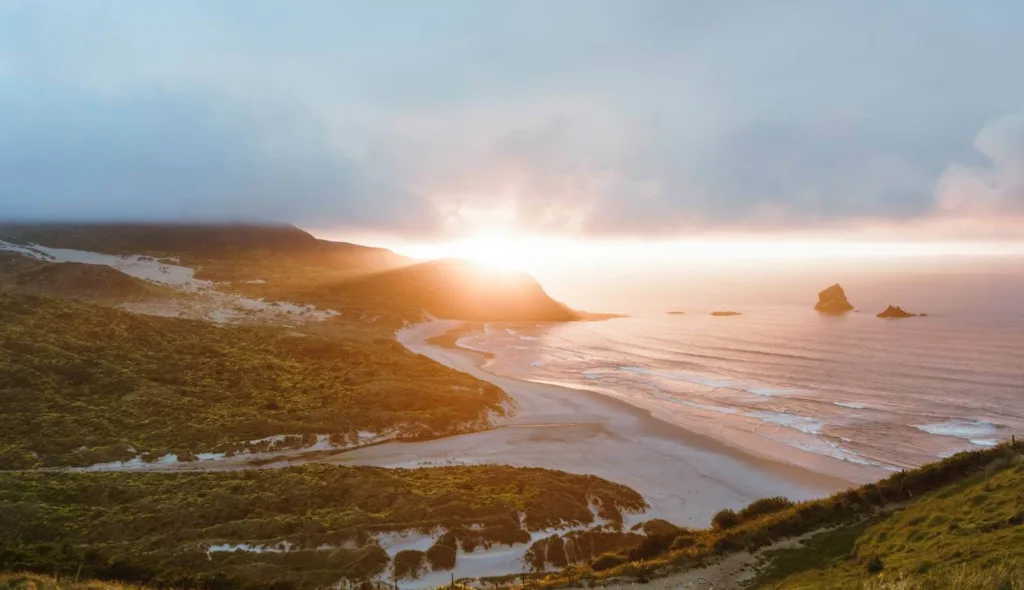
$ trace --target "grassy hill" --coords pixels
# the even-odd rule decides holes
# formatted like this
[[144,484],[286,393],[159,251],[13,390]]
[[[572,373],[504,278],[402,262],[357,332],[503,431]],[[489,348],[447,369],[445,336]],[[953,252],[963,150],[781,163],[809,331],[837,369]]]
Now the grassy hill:
[[79,578],[73,574],[62,578],[53,576],[28,572],[6,573],[0,572],[0,590],[143,590],[143,586]]
[[836,588],[853,590],[873,585],[900,587],[906,590],[951,587],[982,589],[1024,588],[1024,461],[1003,458],[995,460],[980,472],[915,499],[891,512],[869,518],[861,523],[826,532],[811,539],[805,547],[771,554],[763,571],[754,586],[792,589]]
[[141,254],[157,257],[177,257],[186,265],[203,267],[208,279],[221,281],[244,277],[249,265],[262,261],[266,264],[289,263],[297,266],[331,268],[353,272],[372,272],[405,265],[412,261],[385,249],[318,239],[308,233],[289,225],[221,224],[144,224],[106,223],[102,224],[62,224],[0,225],[0,239],[23,244],[33,243],[55,248],[75,249],[117,255]]
[[525,273],[503,271],[485,268],[471,262],[458,260],[443,260],[417,264],[360,277],[328,287],[331,291],[360,302],[367,307],[380,307],[397,310],[404,316],[418,316],[423,310],[437,318],[479,321],[567,321],[578,319],[578,315],[564,305],[552,299],[534,279]]
[[16,243],[75,249],[118,255],[141,254],[159,258],[176,258],[182,264],[196,269],[196,278],[218,282],[220,289],[253,297],[309,304],[338,311],[346,321],[367,324],[386,331],[423,318],[423,311],[440,318],[489,321],[569,321],[581,316],[550,298],[533,278],[525,274],[493,271],[464,261],[439,261],[416,263],[385,249],[321,240],[292,226],[125,224],[73,225],[44,225],[0,225],[0,238]]
[[183,457],[206,451],[231,451],[234,443],[282,434],[331,434],[346,442],[358,431],[396,431],[407,436],[434,436],[482,426],[490,411],[501,412],[506,397],[499,388],[411,353],[392,339],[356,332],[299,333],[277,328],[221,327],[203,322],[136,315],[119,310],[38,297],[0,294],[0,469],[61,465],[79,465],[132,458],[137,452],[155,456],[174,452]]
[[0,251],[0,291],[28,294],[57,296],[89,301],[112,303],[132,302],[150,299],[173,297],[175,293],[169,289],[132,277],[110,267],[77,263],[55,263],[37,260],[17,253]]
[[[393,563],[376,536],[397,530],[431,535],[435,543],[429,549],[403,552],[402,560],[427,569],[452,569],[463,553],[477,547],[527,545],[531,532],[562,525],[591,525],[596,521],[590,506],[595,504],[614,519],[646,505],[634,490],[594,477],[539,469],[492,466],[450,467],[413,470],[312,465],[280,469],[178,474],[152,473],[2,473],[0,482],[0,568],[127,581],[174,587],[247,588],[309,588],[331,586],[343,578],[359,580],[382,575]],[[260,552],[224,550],[242,544],[271,549]]]
[[[741,511],[719,511],[709,529],[673,531],[649,537],[639,548],[602,555],[537,581],[542,587],[562,587],[572,582],[646,581],[712,565],[727,556],[769,548],[780,540],[813,534],[806,547],[768,552],[749,588],[758,588],[1019,588],[1024,581],[1024,464],[1020,448],[1005,444],[989,449],[967,452],[818,500],[794,503],[782,498],[760,499]],[[958,587],[946,584],[957,577],[974,581]]]

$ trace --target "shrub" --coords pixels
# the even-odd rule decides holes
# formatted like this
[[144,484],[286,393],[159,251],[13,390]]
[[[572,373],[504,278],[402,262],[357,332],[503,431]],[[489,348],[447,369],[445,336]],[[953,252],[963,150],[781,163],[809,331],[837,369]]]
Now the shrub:
[[740,524],[741,520],[738,514],[733,509],[723,509],[714,515],[712,519],[712,524],[714,528],[721,530],[732,528]]
[[629,551],[628,555],[629,561],[636,561],[650,558],[665,552],[671,545],[676,535],[666,534],[661,535],[652,535],[644,537],[639,545]]
[[675,538],[671,546],[671,550],[678,550],[686,548],[691,547],[696,544],[696,539],[692,535],[688,534],[681,534]]
[[878,555],[873,555],[868,561],[866,565],[866,569],[869,574],[877,574],[883,571],[884,567],[884,564],[882,560]]
[[457,556],[457,550],[452,546],[436,543],[428,549],[426,553],[426,557],[430,564],[433,570],[449,570],[455,567]]
[[419,577],[422,573],[425,566],[426,556],[425,552],[414,550],[404,550],[398,552],[394,558],[394,574],[397,579],[404,579],[409,578],[414,579]]
[[622,564],[627,561],[625,557],[621,555],[613,553],[604,553],[594,560],[591,567],[595,571],[601,571],[613,568]]
[[794,503],[785,497],[778,496],[758,499],[739,511],[739,516],[743,521],[747,521],[755,519],[766,514],[774,513],[794,505]]

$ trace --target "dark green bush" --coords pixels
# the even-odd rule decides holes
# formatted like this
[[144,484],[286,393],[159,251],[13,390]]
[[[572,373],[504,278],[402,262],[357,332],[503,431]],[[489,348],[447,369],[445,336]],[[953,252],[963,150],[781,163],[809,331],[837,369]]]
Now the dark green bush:
[[630,550],[627,556],[630,561],[637,561],[651,558],[664,552],[670,548],[676,536],[673,534],[662,534],[660,535],[652,535],[644,537],[639,545]]
[[733,509],[723,509],[714,515],[712,519],[712,526],[716,529],[723,530],[732,528],[740,524],[741,520],[738,514]]
[[741,520],[746,521],[752,520],[764,515],[780,511],[795,504],[787,498],[779,496],[775,497],[762,498],[755,501],[738,512],[738,514]]
[[591,567],[594,571],[601,571],[613,568],[626,562],[627,560],[624,556],[613,553],[604,553],[592,562]]
[[394,574],[397,579],[414,579],[419,577],[425,568],[425,564],[427,557],[424,552],[415,550],[404,550],[398,552],[394,558]]
[[428,549],[426,553],[426,557],[433,570],[449,570],[454,568],[456,564],[457,552],[456,548],[452,546],[436,543]]

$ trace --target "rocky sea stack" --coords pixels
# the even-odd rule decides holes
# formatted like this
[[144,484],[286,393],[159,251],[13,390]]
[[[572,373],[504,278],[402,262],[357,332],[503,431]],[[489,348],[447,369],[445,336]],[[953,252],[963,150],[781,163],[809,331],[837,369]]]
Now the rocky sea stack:
[[854,309],[847,299],[845,292],[839,284],[834,284],[819,293],[819,298],[818,302],[815,306],[815,310],[824,313],[828,313],[835,314],[848,312]]
[[876,316],[880,318],[901,318],[916,317],[917,314],[910,313],[902,309],[901,307],[889,305],[885,310]]

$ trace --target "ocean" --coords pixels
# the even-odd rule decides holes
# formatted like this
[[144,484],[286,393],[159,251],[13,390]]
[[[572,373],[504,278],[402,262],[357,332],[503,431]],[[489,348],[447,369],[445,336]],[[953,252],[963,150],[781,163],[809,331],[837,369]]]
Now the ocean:
[[[496,354],[485,369],[500,375],[598,392],[644,407],[659,407],[681,426],[739,444],[758,455],[766,441],[841,460],[891,470],[919,465],[964,450],[991,446],[1014,435],[1024,437],[1024,319],[1017,290],[1002,289],[1002,305],[964,306],[970,295],[930,299],[927,316],[887,321],[874,316],[885,307],[879,297],[861,310],[840,316],[820,315],[812,309],[815,297],[802,304],[744,305],[736,317],[711,317],[712,308],[686,309],[685,316],[650,311],[612,320],[561,324],[486,324],[484,331],[461,338],[459,345]],[[958,293],[954,283],[944,293]]]

